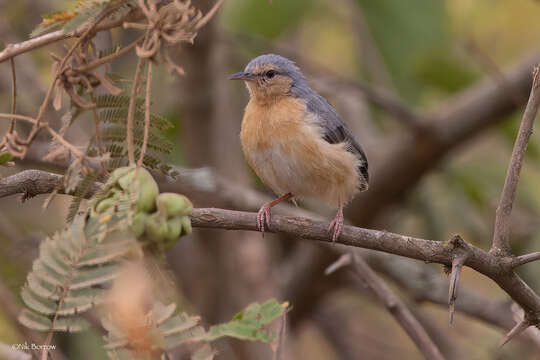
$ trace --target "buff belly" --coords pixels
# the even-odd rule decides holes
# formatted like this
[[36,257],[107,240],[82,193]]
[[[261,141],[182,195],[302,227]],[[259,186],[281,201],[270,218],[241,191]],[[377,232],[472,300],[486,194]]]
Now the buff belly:
[[335,207],[345,204],[353,198],[359,188],[358,160],[354,155],[346,150],[346,144],[330,144],[322,138],[320,129],[315,121],[310,121],[310,115],[306,115],[305,104],[295,99],[285,98],[279,103],[265,105],[249,102],[242,124],[241,140],[244,153],[247,161],[264,183],[270,187],[276,194],[281,195],[291,192],[295,197],[319,199]]

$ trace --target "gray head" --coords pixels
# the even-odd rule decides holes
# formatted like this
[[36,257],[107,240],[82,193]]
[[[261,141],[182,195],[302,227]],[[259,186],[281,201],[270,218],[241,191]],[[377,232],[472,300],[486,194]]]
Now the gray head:
[[234,80],[241,80],[245,81],[251,96],[255,99],[261,102],[268,102],[280,97],[293,95],[295,88],[309,88],[305,78],[298,67],[291,61],[279,55],[273,54],[265,54],[252,59],[248,64],[243,72],[235,73],[228,78]]

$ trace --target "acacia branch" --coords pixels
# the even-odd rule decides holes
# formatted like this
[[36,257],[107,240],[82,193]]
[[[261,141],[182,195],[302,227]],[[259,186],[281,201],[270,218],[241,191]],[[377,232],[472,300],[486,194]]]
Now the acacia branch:
[[[27,199],[40,194],[46,194],[51,193],[56,190],[61,194],[66,194],[63,182],[63,176],[58,174],[49,173],[44,171],[36,170],[25,170],[0,180],[0,198],[15,194],[23,194],[23,199]],[[90,188],[86,196],[90,196],[96,192],[103,185],[99,183],[94,183]]]
[[495,254],[506,255],[510,255],[510,217],[515,197],[521,169],[527,146],[531,135],[532,135],[533,127],[540,103],[540,91],[538,91],[540,84],[540,70],[538,66],[534,68],[533,82],[532,87],[528,101],[514,146],[499,204],[497,208],[491,252]]
[[[433,262],[451,266],[455,254],[453,249],[442,242],[418,238],[382,231],[349,226],[344,226],[343,232],[336,242],[345,245],[381,251],[427,262]],[[516,274],[512,270],[511,265],[512,257],[498,257],[470,244],[466,244],[471,253],[463,264],[492,279],[517,303],[522,307],[533,323],[540,323],[540,297]],[[258,231],[256,224],[256,213],[252,213],[212,208],[199,208],[192,211],[192,225],[195,227]],[[331,242],[331,238],[328,233],[328,223],[293,217],[273,215],[268,231],[285,234],[291,237],[327,242]]]
[[[88,28],[88,24],[83,24],[71,32],[66,33],[62,30],[59,30],[49,33],[15,44],[8,44],[4,50],[0,52],[0,63],[19,55],[42,47],[63,40],[76,37],[81,37]],[[94,28],[94,31],[99,32],[99,31],[108,30],[122,25],[124,21],[137,21],[143,18],[144,16],[139,8],[134,8],[125,16],[120,18],[107,20]]]
[[512,267],[516,267],[531,262],[538,260],[540,260],[540,252],[536,252],[532,253],[518,256],[514,258],[512,263]]
[[[435,262],[451,266],[455,253],[453,248],[441,242],[421,239],[380,231],[347,226],[337,242],[357,247],[376,250],[429,262]],[[532,290],[516,275],[509,270],[516,265],[516,261],[525,261],[527,254],[513,259],[497,257],[467,243],[471,250],[471,256],[464,264],[495,280],[525,311],[540,309],[540,300]],[[267,198],[255,191],[236,186],[218,177],[213,179],[211,174],[205,174],[202,168],[197,174],[190,174],[193,170],[182,171],[178,182],[174,185],[165,183],[161,190],[189,193],[224,196],[232,206],[255,208]],[[27,198],[40,194],[47,194],[57,189],[59,193],[65,193],[62,176],[39,170],[26,170],[0,180],[0,198],[21,193]],[[276,214],[272,218],[270,231],[285,233],[291,236],[328,242],[327,224],[307,219],[304,217],[317,218],[316,214],[284,204],[280,206],[298,217],[284,217]],[[257,231],[254,213],[217,209],[195,209],[192,216],[193,226],[226,229],[236,229]],[[508,328],[512,318],[505,315],[507,308],[504,304],[492,301],[468,290],[461,293],[462,299],[456,306],[458,310],[502,328]],[[430,301],[441,305],[446,303],[444,292],[444,281],[426,284],[429,288],[424,292],[418,293],[418,284],[410,282],[410,278],[400,277],[403,269],[391,269],[386,266],[383,270],[405,288],[413,287],[412,296],[419,301]],[[369,261],[375,263],[381,261],[388,265],[382,253],[368,253]],[[89,197],[103,185],[96,182],[85,196]]]

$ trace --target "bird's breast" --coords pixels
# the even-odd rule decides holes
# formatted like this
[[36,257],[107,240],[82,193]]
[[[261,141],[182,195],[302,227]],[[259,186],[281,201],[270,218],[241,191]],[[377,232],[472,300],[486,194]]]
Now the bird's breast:
[[261,104],[251,101],[247,105],[242,124],[241,133],[242,147],[247,161],[263,182],[280,195],[290,192],[300,197],[313,197],[320,198],[332,204],[338,204],[349,200],[357,190],[358,182],[357,166],[359,161],[345,149],[345,144],[330,144],[323,139],[319,125],[306,110],[305,102],[296,98],[284,98],[271,104]]

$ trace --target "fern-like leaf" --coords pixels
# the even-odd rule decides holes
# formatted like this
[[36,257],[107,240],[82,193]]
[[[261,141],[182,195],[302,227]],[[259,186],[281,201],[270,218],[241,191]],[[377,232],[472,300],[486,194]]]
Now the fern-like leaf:
[[128,236],[128,231],[122,237],[114,236],[114,232],[120,230],[126,231],[132,216],[134,195],[126,194],[118,198],[118,205],[101,214],[94,214],[90,216],[88,212],[76,216],[72,224],[63,231],[55,234],[41,243],[38,258],[34,264],[20,295],[28,308],[23,311],[19,318],[21,323],[36,330],[49,331],[79,331],[85,329],[88,324],[80,315],[103,301],[105,290],[117,274],[119,267],[117,261],[132,249],[137,242]]
[[66,33],[74,30],[81,25],[88,21],[92,20],[106,8],[111,5],[120,1],[127,2],[125,3],[108,16],[118,15],[118,13],[125,14],[131,9],[129,1],[119,0],[82,0],[77,2],[75,6],[67,10],[53,12],[42,16],[43,19],[41,23],[31,32],[30,37],[35,37],[54,29],[61,28]]

